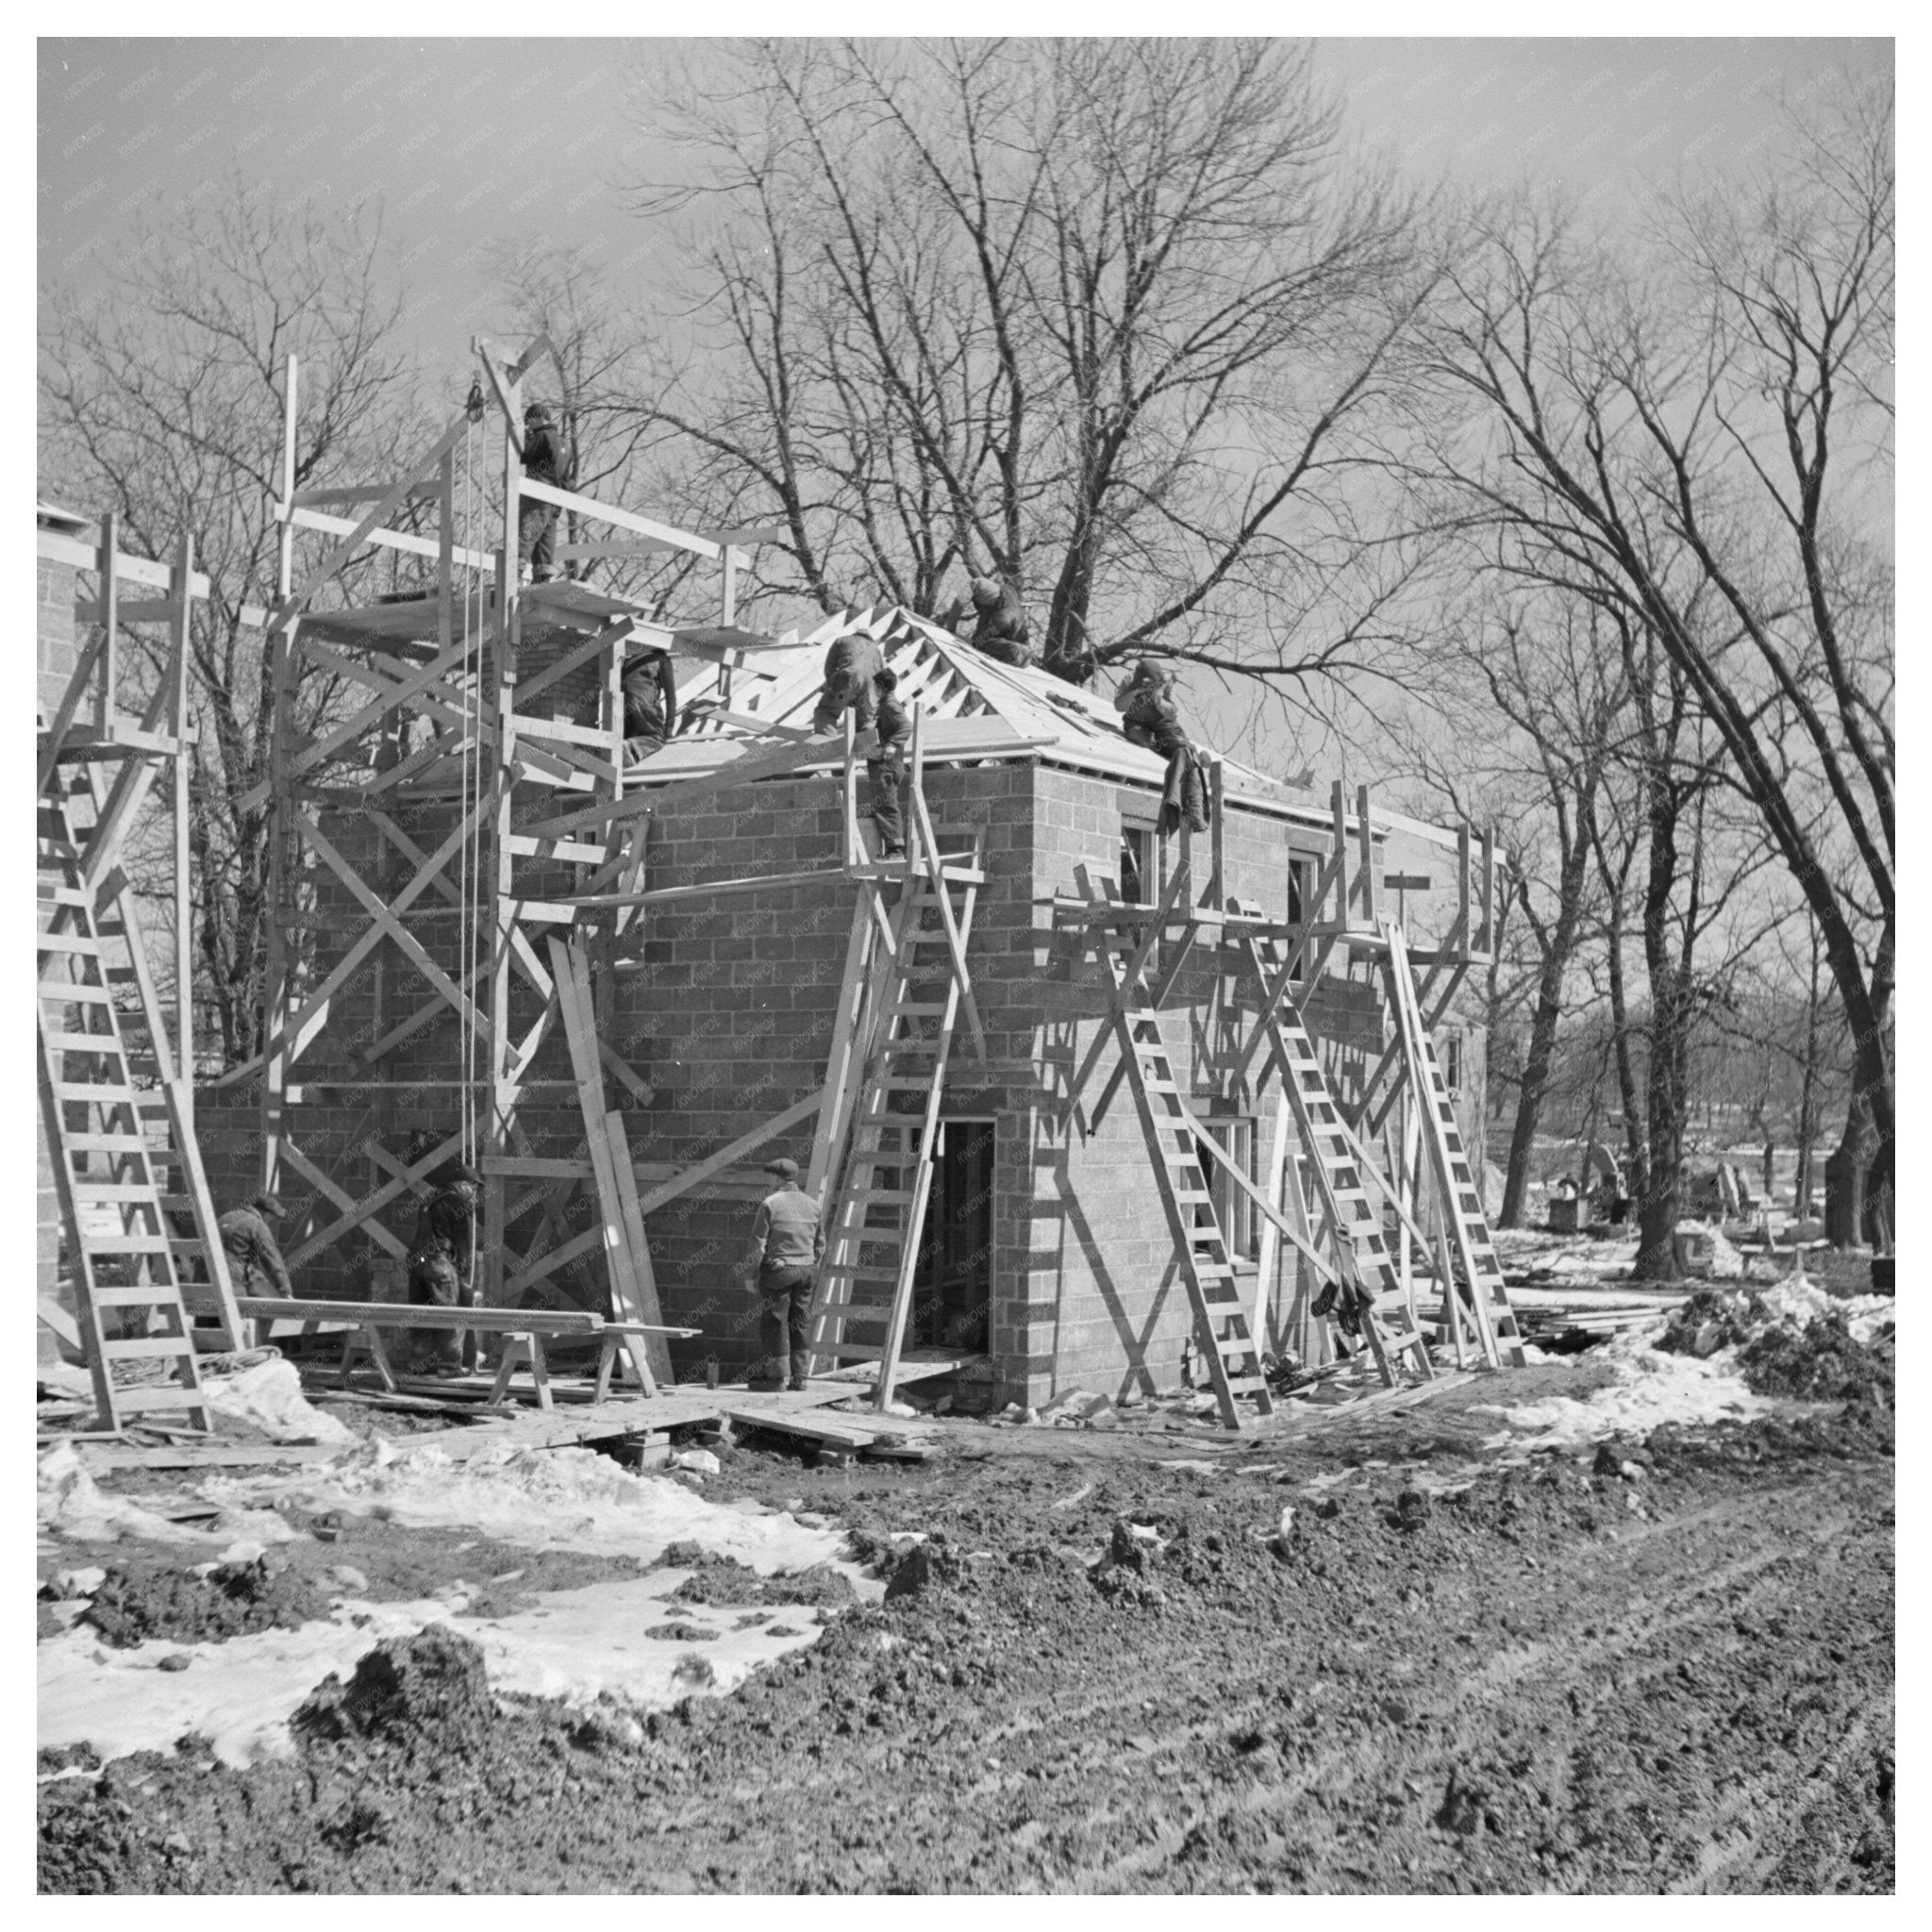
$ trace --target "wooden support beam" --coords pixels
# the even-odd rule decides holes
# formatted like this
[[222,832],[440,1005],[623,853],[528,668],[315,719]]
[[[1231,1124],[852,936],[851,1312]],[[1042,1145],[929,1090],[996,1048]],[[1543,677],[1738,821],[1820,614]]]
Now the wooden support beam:
[[462,438],[467,425],[467,414],[460,414],[440,439],[383,497],[358,522],[349,535],[325,559],[322,565],[307,579],[300,591],[282,595],[269,616],[269,630],[281,629],[303,611],[318,591],[341,574],[373,531],[383,525],[412,486],[420,482]]
[[[649,1265],[621,1116],[606,1107],[587,968],[582,952],[553,936],[549,948],[590,1152],[595,1171],[605,1256],[609,1275],[613,1312],[633,1323],[661,1323],[653,1278],[639,1270],[639,1253]],[[641,1339],[632,1345],[633,1361],[641,1381],[655,1369]],[[663,1357],[664,1374],[670,1374],[668,1355]],[[625,1172],[617,1172],[622,1158]]]
[[[439,653],[431,661],[396,681],[346,720],[302,751],[288,753],[277,769],[282,780],[291,781],[325,760],[335,751],[358,737],[391,710],[439,685],[445,675],[468,658],[471,648],[467,640]],[[249,789],[238,801],[239,809],[252,810],[267,798],[271,786],[265,782]],[[289,648],[306,653],[312,647],[295,641]]]
[[1359,887],[1364,923],[1374,928],[1377,922],[1375,885],[1374,872],[1374,853],[1369,788],[1364,785],[1357,787],[1357,818]]
[[824,1086],[645,1193],[639,1204],[641,1213],[650,1214],[670,1201],[700,1186],[722,1170],[735,1164],[742,1157],[784,1133],[822,1108],[829,1093]]
[[[1324,1280],[1337,1279],[1337,1271],[1311,1242],[1307,1242],[1278,1208],[1268,1200],[1176,1092],[1172,1097],[1181,1122],[1191,1130],[1201,1149],[1226,1172],[1239,1188],[1249,1196],[1274,1228],[1296,1246],[1321,1273]],[[1253,1331],[1259,1338],[1259,1329]]]
[[588,496],[525,476],[521,494],[549,503],[591,522],[599,522],[628,530],[704,558],[715,560],[721,557],[722,546],[708,540]]
[[[1059,1109],[1062,1131],[1072,1123],[1080,1093],[1096,1066],[1116,1022],[1125,1013],[1148,956],[1172,908],[1182,900],[1190,882],[1185,865],[1174,870],[1158,906],[1130,960],[1123,981],[1125,991],[1112,996],[1091,1042],[1073,1076]],[[1108,882],[1103,882],[1100,890],[1111,898],[1113,890]]]
[[915,783],[910,793],[915,818],[925,846],[924,863],[934,889],[934,897],[976,1057],[984,1061],[988,1052],[985,1034],[972,989],[970,971],[966,960],[964,943],[952,907],[949,889],[922,788]]

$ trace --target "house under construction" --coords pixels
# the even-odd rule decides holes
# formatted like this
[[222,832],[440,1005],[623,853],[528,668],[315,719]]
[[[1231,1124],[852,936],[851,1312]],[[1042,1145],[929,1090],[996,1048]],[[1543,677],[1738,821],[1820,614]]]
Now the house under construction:
[[[1495,864],[1489,838],[1374,810],[1368,792],[1313,794],[1210,754],[1208,832],[1158,834],[1165,761],[1126,741],[1104,699],[984,655],[937,625],[896,608],[841,612],[780,636],[738,627],[732,584],[758,532],[694,532],[525,476],[519,456],[524,388],[541,343],[508,363],[478,343],[489,421],[467,411],[404,470],[368,485],[297,490],[284,463],[278,600],[257,616],[274,643],[277,755],[261,798],[277,830],[265,1053],[194,1088],[188,1053],[168,1073],[174,1108],[119,1096],[159,1064],[146,1037],[114,1056],[64,998],[85,976],[60,941],[42,941],[42,1109],[68,1222],[111,1210],[127,1243],[150,1222],[103,1108],[129,1106],[174,1167],[146,1179],[155,1241],[192,1303],[239,1324],[208,1214],[266,1184],[301,1210],[285,1245],[300,1294],[341,1303],[393,1298],[426,1177],[459,1157],[485,1174],[480,1303],[621,1321],[641,1381],[738,1374],[757,1353],[746,1241],[764,1160],[790,1153],[823,1206],[828,1243],[812,1328],[819,1363],[877,1362],[880,1403],[910,1350],[971,1364],[991,1404],[1173,1384],[1186,1352],[1230,1425],[1272,1407],[1264,1354],[1366,1350],[1385,1379],[1430,1373],[1425,1335],[1494,1363],[1518,1346],[1479,1199],[1482,1037],[1457,1004],[1494,932]],[[42,931],[90,938],[119,812],[85,718],[104,671],[98,650],[42,709]],[[915,718],[907,858],[881,861],[862,810],[866,742],[810,731],[827,646],[859,629],[877,640]],[[678,552],[718,568],[718,622],[679,626],[587,581],[600,559]],[[626,763],[619,675],[639,644],[672,654],[683,718],[669,745]],[[558,556],[581,575],[525,586],[515,569],[519,504],[536,497],[569,519]],[[370,544],[420,564],[419,594],[344,607],[328,589]],[[112,617],[116,554],[66,534],[84,624]],[[327,729],[296,732],[294,691],[324,673],[345,693]],[[501,480],[489,530],[460,512],[478,461]],[[172,752],[150,720],[151,747],[122,754],[163,770]],[[434,534],[392,522],[410,501],[433,507]],[[193,571],[184,553],[170,609],[186,609]],[[82,1255],[82,1297],[113,1295]],[[74,773],[93,774],[77,826]]]

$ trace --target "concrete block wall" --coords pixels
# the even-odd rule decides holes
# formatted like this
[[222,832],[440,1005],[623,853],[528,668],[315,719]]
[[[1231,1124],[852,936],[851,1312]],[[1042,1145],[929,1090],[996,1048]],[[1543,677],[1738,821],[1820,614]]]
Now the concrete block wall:
[[[989,881],[979,893],[970,954],[990,1057],[1006,1066],[977,1076],[964,1025],[956,1039],[945,1112],[996,1121],[991,1327],[999,1399],[1037,1402],[1074,1385],[1117,1391],[1173,1385],[1192,1318],[1130,1099],[1124,1089],[1095,1133],[1060,1135],[1047,1099],[1091,1041],[1105,1001],[1098,965],[1076,965],[1052,930],[1051,899],[1074,894],[1075,865],[1116,877],[1123,819],[1150,821],[1158,804],[1153,790],[1025,762],[932,771],[926,791],[939,827],[983,826]],[[822,1084],[855,902],[850,885],[834,880],[652,909],[609,994],[610,1040],[654,1091],[648,1107],[620,1095],[635,1159],[689,1166]],[[650,1215],[652,1261],[666,1319],[705,1330],[672,1351],[680,1376],[694,1377],[712,1356],[730,1375],[757,1357],[756,1308],[745,1262],[759,1162],[781,1151],[808,1159],[810,1118],[724,1174]],[[397,1090],[356,1085],[372,1072],[353,1050],[375,1036],[376,968],[366,961],[338,995],[329,1028],[303,1062],[305,1077],[350,1083],[297,1113],[304,1151],[359,1194],[377,1177],[351,1150],[372,1131],[395,1149],[418,1126],[453,1128],[458,1102],[450,1091],[406,1084],[447,1076],[461,1053],[454,1016],[439,1017],[386,1058],[380,1072]],[[777,780],[654,812],[646,847],[646,886],[692,884],[837,863],[841,844],[838,786],[823,777]],[[1259,988],[1203,945],[1165,1025],[1178,1077],[1204,1116],[1219,1109],[1198,1048],[1242,1026]],[[1226,890],[1285,913],[1291,854],[1323,857],[1327,830],[1234,809],[1226,815]],[[249,1191],[259,1153],[257,1102],[204,1108],[204,1136],[218,1191]],[[1381,1036],[1380,1005],[1364,988],[1337,982],[1310,1001],[1311,1025],[1337,1057]],[[527,1094],[522,1116],[539,1154],[581,1158],[584,1135],[573,1094],[563,1087]],[[347,893],[319,874],[319,973],[364,922]],[[384,1026],[429,997],[425,982],[385,947]],[[354,1245],[311,1264],[309,1292],[362,1292]],[[1454,916],[1454,854],[1387,858],[1390,869],[1431,873]],[[345,818],[328,826],[344,854],[374,877],[374,834]],[[427,849],[452,822],[449,803],[408,807],[411,837]],[[568,1081],[569,1060],[558,1032],[531,1069],[531,1078]],[[454,971],[454,921],[417,928],[432,954]],[[532,897],[575,883],[568,867],[548,877],[525,864],[518,875]],[[1257,1155],[1274,1104],[1235,1093],[1227,1109],[1258,1114]],[[405,1200],[386,1219],[404,1241],[414,1231],[414,1208]],[[519,1032],[535,1018],[535,999],[519,985],[512,1023]],[[1045,1085],[1012,1069],[1061,1062]],[[1091,1106],[1113,1063],[1109,1048],[1087,1093]],[[554,800],[534,797],[518,820],[556,809]],[[1205,886],[1209,850],[1197,840],[1196,878]],[[1411,894],[1410,924],[1427,933]]]
[[[688,1165],[817,1090],[824,1081],[857,894],[849,883],[838,879],[650,911],[640,966],[619,976],[619,1049],[654,1089],[653,1103],[630,1123],[634,1156]],[[925,793],[943,845],[964,826],[983,826],[988,881],[977,896],[971,946],[975,994],[991,1058],[1029,1056],[1035,1029],[1025,766],[933,771]],[[841,848],[839,788],[825,777],[774,780],[678,811],[672,797],[652,819],[646,881],[655,888],[836,864]],[[757,1357],[756,1307],[745,1264],[756,1189],[738,1181],[692,1191],[651,1216],[652,1260],[667,1321],[704,1327],[703,1341],[673,1346],[680,1374],[693,1373],[708,1355],[734,1373]],[[1009,1240],[1029,1192],[1026,1165],[1030,1114],[1003,1083],[974,1083],[964,1024],[956,1038],[948,1112],[992,1115],[999,1124],[995,1178],[995,1301]],[[745,1160],[751,1168],[783,1152],[807,1164],[813,1127],[809,1119]]]
[[[1131,1100],[1124,1085],[1091,1136],[1074,1124],[1062,1138],[1044,1113],[1033,1151],[1034,1194],[1025,1247],[1026,1288],[995,1315],[995,1344],[1009,1363],[1017,1398],[1036,1402],[1074,1386],[1114,1391],[1173,1385],[1193,1319]],[[1214,1092],[1208,1063],[1250,1024],[1260,993],[1257,980],[1204,943],[1190,957],[1163,1026],[1177,1081],[1204,1120],[1229,1113],[1254,1118],[1257,1158],[1265,1147],[1275,1091],[1271,1084],[1257,1108],[1253,1082],[1227,1096]],[[1152,822],[1158,801],[1153,791],[1055,768],[1036,777],[1033,858],[1035,901],[1076,895],[1075,866],[1117,881],[1122,824]],[[1230,807],[1224,824],[1224,883],[1226,893],[1285,917],[1291,857],[1324,859],[1331,842],[1326,824],[1299,824]],[[1333,1079],[1357,1078],[1385,1036],[1381,996],[1339,949],[1306,1011]],[[1075,964],[1062,941],[1038,993],[1042,1007],[1039,1054],[1070,1069],[1084,1057],[1102,1020],[1105,982],[1098,964]],[[1375,849],[1376,872],[1428,873],[1438,890],[1409,896],[1409,927],[1426,941],[1455,916],[1454,854],[1436,854],[1432,864],[1391,842]],[[1096,1101],[1119,1056],[1108,1046],[1083,1093],[1083,1113]],[[1193,841],[1194,890],[1205,890],[1212,858],[1208,840]],[[1168,866],[1179,863],[1178,839],[1166,854]]]

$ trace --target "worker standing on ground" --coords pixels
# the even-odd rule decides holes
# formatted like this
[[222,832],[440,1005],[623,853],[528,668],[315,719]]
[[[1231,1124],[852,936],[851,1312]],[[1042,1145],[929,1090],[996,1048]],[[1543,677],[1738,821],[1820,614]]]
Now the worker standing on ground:
[[863,731],[873,724],[876,702],[875,675],[887,666],[878,641],[861,631],[837,639],[829,647],[824,663],[824,683],[810,727],[816,735],[838,729],[844,710],[855,710],[857,729]]
[[1142,658],[1114,696],[1113,705],[1123,715],[1123,728],[1128,740],[1168,758],[1168,769],[1158,829],[1162,838],[1173,835],[1184,819],[1192,832],[1208,830],[1206,793],[1198,755],[1181,727],[1172,674]]
[[[558,506],[533,498],[522,498],[519,504],[519,555],[521,563],[530,569],[533,582],[541,584],[554,578],[554,533],[559,513]],[[562,479],[562,458],[548,408],[540,402],[526,406],[524,417],[523,465],[525,477],[557,488],[569,487]]]
[[1023,668],[1033,663],[1028,624],[1015,585],[989,576],[974,577],[970,595],[978,619],[970,642],[1000,661]]
[[283,1219],[287,1210],[273,1194],[261,1191],[242,1206],[221,1216],[218,1223],[222,1242],[229,1261],[233,1291],[239,1296],[273,1295],[284,1299],[292,1299],[291,1280],[270,1223]]
[[767,1163],[764,1171],[777,1176],[778,1187],[759,1204],[753,1230],[762,1357],[747,1384],[752,1390],[806,1389],[808,1361],[808,1324],[817,1269],[824,1254],[824,1237],[818,1205],[797,1186],[798,1165],[781,1157]]
[[676,687],[669,651],[659,648],[637,651],[626,658],[621,682],[626,762],[635,762],[662,747],[675,730],[677,712]]
[[903,857],[906,850],[901,794],[911,740],[911,714],[895,695],[897,676],[889,667],[876,673],[873,681],[877,697],[874,725],[879,755],[868,760],[871,813],[879,842],[879,858],[887,859]]
[[[420,1212],[416,1236],[408,1254],[408,1299],[411,1304],[449,1308],[475,1305],[473,1278],[480,1175],[469,1165],[445,1166],[436,1177],[435,1188]],[[419,1373],[458,1373],[463,1361],[457,1330],[421,1329],[409,1331],[412,1362]]]

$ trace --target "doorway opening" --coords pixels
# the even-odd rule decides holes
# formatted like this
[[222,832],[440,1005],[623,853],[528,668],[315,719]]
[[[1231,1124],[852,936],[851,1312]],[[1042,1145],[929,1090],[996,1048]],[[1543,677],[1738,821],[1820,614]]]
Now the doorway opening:
[[991,1119],[946,1119],[941,1122],[923,1235],[914,1277],[908,1345],[974,1354],[988,1353],[992,1267],[995,1124]]

